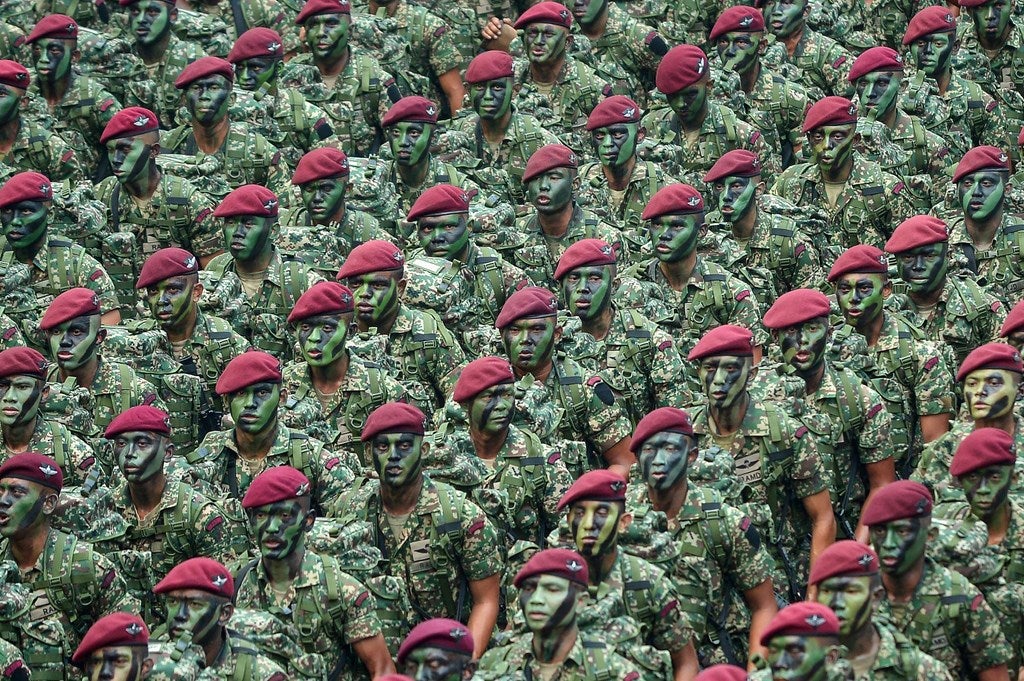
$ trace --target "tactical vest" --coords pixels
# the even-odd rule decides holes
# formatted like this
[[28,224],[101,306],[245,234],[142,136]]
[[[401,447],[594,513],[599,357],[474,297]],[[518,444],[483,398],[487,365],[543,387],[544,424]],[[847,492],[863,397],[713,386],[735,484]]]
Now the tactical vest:
[[[213,154],[223,159],[223,175],[231,190],[247,183],[265,184],[273,168],[272,159],[278,154],[262,135],[252,135],[250,145],[246,127],[235,125],[230,128],[221,152]],[[199,154],[194,147],[194,140],[189,139],[192,133],[192,126],[186,125],[168,133],[165,149],[170,153],[195,156]],[[217,200],[222,200],[224,196],[214,196]]]
[[487,309],[488,318],[495,319],[503,306],[507,296],[507,291],[504,279],[502,266],[503,260],[498,252],[494,248],[477,246],[475,257],[470,260],[467,265],[474,275],[474,288],[478,299]]
[[[585,661],[581,669],[573,670],[577,673],[582,672],[582,681],[615,681],[615,671],[610,662],[611,656],[615,651],[602,641],[592,638],[595,632],[581,632],[580,641],[585,657]],[[519,646],[504,646],[492,649],[506,653],[505,657],[488,659],[487,674],[495,673],[497,678],[517,678],[521,675],[528,681],[534,681],[532,672],[528,666],[522,668],[518,665],[513,665],[507,657],[507,653],[515,651]]]
[[[20,296],[16,299],[9,296],[7,310],[11,317],[19,322],[26,343],[48,355],[47,341],[38,327],[39,319],[56,296],[70,288],[80,286],[74,277],[81,273],[85,252],[75,248],[73,242],[57,236],[49,236],[47,240],[48,255],[45,263],[46,277],[29,283],[33,296]],[[0,271],[7,272],[16,261],[13,249],[8,248],[0,254]],[[34,275],[34,265],[27,265]]]
[[391,352],[389,353],[394,361],[394,378],[408,389],[411,398],[416,391],[415,399],[425,404],[432,404],[437,401],[427,369],[434,363],[438,351],[442,346],[441,322],[435,313],[429,310],[417,310],[423,322],[423,330],[419,333],[403,333],[397,339],[392,337]]
[[978,251],[973,245],[966,243],[954,244],[954,247],[961,251],[967,259],[969,269],[976,274],[980,274],[985,264],[991,260],[1004,261],[1003,266],[994,266],[991,279],[985,277],[981,283],[990,287],[1000,297],[1011,302],[1019,298],[1024,289],[1024,250],[1024,223],[1005,225],[1001,230],[1008,243],[1000,248]]
[[[891,219],[888,201],[876,201],[871,205],[870,198],[883,193],[885,189],[883,184],[867,185],[859,182],[856,186],[860,196],[848,202],[842,212],[832,213],[828,206],[828,198],[819,192],[813,180],[806,179],[800,183],[787,187],[787,197],[794,203],[801,206],[807,205],[820,207],[829,214],[829,226],[833,232],[837,231],[841,234],[842,244],[846,247],[862,243],[867,238],[873,238],[874,234],[864,232],[865,227],[869,227],[880,235],[890,228]],[[834,243],[823,252],[830,253],[836,249]]]
[[[380,365],[374,362],[364,361],[363,365],[368,375],[368,389],[363,391],[352,391],[347,402],[332,413],[323,415],[324,425],[330,425],[332,421],[340,421],[339,427],[332,428],[333,437],[329,438],[331,444],[336,447],[355,447],[361,452],[359,437],[365,424],[366,419],[373,410],[385,402],[385,374]],[[285,409],[306,399],[319,400],[310,382],[304,381],[299,383],[296,390],[285,402]],[[369,461],[362,461],[363,465],[369,465]]]
[[[653,335],[643,314],[635,309],[616,310],[619,325],[623,328],[624,342],[612,345],[609,338],[605,340],[606,355],[605,360],[607,367],[613,371],[605,375],[605,379],[626,399],[626,409],[632,423],[636,423],[655,408],[653,392],[650,388],[650,375],[654,350]],[[615,383],[619,376],[622,380],[620,385]]]
[[[0,620],[0,638],[15,646],[20,650],[24,663],[30,669],[32,681],[63,681],[75,678],[64,665],[74,652],[74,644],[69,639],[60,618],[38,618],[32,621],[20,619],[14,620]],[[23,615],[31,614],[26,611]]]
[[57,615],[67,630],[73,631],[80,640],[91,624],[83,610],[92,603],[93,597],[89,592],[91,587],[102,588],[106,585],[100,585],[91,545],[81,542],[87,550],[76,552],[79,540],[71,534],[59,533],[50,560],[44,560],[38,577],[28,586],[32,591],[31,598],[34,606],[38,603],[37,598],[44,595],[50,606],[40,605],[31,609],[28,614],[29,623]]
[[585,377],[581,365],[569,358],[560,355],[553,363],[551,375],[554,379],[554,385],[557,399],[563,410],[564,418],[568,419],[567,428],[559,424],[559,435],[564,438],[563,459],[569,471],[575,479],[587,471],[604,468],[605,464],[600,454],[583,441],[583,435],[587,432],[590,398],[584,388]]

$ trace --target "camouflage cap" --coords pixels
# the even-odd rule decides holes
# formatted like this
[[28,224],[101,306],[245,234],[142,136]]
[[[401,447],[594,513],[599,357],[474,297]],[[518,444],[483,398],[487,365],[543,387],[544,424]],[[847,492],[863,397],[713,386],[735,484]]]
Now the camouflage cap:
[[149,631],[145,623],[138,615],[124,612],[116,612],[99,619],[91,626],[72,656],[72,663],[80,667],[93,652],[107,647],[128,646],[140,646],[147,645],[149,641]]
[[899,480],[888,484],[878,490],[865,505],[861,518],[863,524],[869,526],[885,524],[896,520],[929,516],[933,506],[932,494],[928,488],[919,482],[908,480]]
[[817,602],[800,602],[789,605],[778,612],[761,634],[761,645],[767,646],[774,637],[791,635],[800,636],[838,636],[839,630],[839,622],[837,617],[831,609]]
[[585,560],[575,551],[562,548],[551,548],[536,552],[516,574],[513,581],[514,585],[518,588],[528,578],[539,575],[551,575],[559,577],[583,586],[588,586],[589,571]]
[[53,328],[76,317],[98,315],[102,312],[97,293],[91,289],[76,287],[63,292],[54,299],[44,313],[39,323],[39,328],[45,331]]
[[1013,436],[999,428],[984,427],[975,429],[964,438],[957,447],[949,468],[950,474],[955,477],[962,476],[974,471],[992,466],[1014,466],[1017,460]]
[[29,44],[44,38],[54,38],[68,40],[77,40],[79,27],[76,21],[69,16],[62,14],[51,14],[38,21],[24,41]]
[[30,451],[14,455],[0,465],[0,479],[7,478],[14,478],[34,482],[60,492],[63,485],[63,474],[59,465],[54,459],[39,453]]
[[37,172],[29,171],[19,173],[11,177],[0,188],[0,208],[2,208],[26,201],[36,201],[45,202],[52,201],[53,197],[52,183],[47,176]]

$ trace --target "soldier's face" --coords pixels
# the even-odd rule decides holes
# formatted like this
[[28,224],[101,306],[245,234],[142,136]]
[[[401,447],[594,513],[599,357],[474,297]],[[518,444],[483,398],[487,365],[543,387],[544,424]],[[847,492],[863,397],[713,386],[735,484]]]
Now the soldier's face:
[[251,261],[268,253],[271,247],[271,235],[276,218],[249,215],[251,216],[233,216],[224,219],[223,232],[226,246],[234,259],[242,261]]
[[835,284],[836,295],[838,304],[847,321],[851,326],[863,328],[877,318],[882,312],[886,286],[886,279],[884,275],[872,273],[850,273],[842,276]]
[[911,46],[911,54],[917,68],[924,72],[928,77],[934,77],[944,72],[949,66],[954,46],[954,35],[950,32],[941,32],[923,36],[914,41]]
[[345,204],[348,177],[335,177],[315,180],[301,185],[301,191],[302,199],[311,220],[315,224],[327,224],[339,211]]
[[510,109],[514,90],[512,77],[506,77],[483,82],[471,84],[470,89],[471,102],[474,110],[482,119],[493,120],[501,119]]
[[45,236],[47,228],[48,208],[46,203],[39,201],[24,201],[0,209],[0,222],[3,226],[3,232],[13,249],[26,249],[34,245]]
[[147,431],[129,431],[116,436],[113,442],[114,453],[120,469],[126,480],[130,483],[140,483],[148,480],[163,471],[167,450],[170,439],[158,433]]
[[147,300],[150,311],[163,328],[176,328],[185,320],[195,305],[194,296],[195,285],[188,276],[179,276],[162,280],[147,288]]
[[277,66],[282,60],[271,57],[255,57],[239,62],[236,66],[235,80],[241,89],[248,91],[254,91],[262,85],[272,86],[277,74]]
[[250,524],[259,546],[260,553],[263,558],[273,560],[282,560],[291,555],[301,545],[308,521],[309,513],[298,500],[290,500],[258,507],[250,511]]
[[759,176],[749,177],[730,176],[714,182],[714,189],[718,196],[719,209],[726,221],[733,222],[738,221],[748,214],[749,210],[754,206]]
[[596,319],[608,309],[611,303],[611,294],[614,276],[613,266],[606,265],[580,267],[570,271],[561,280],[562,296],[570,312],[585,321]]
[[770,0],[765,6],[763,11],[768,29],[778,38],[787,38],[803,28],[807,4],[806,0]]
[[644,441],[640,448],[638,458],[641,471],[646,484],[653,490],[670,490],[686,477],[690,454],[694,445],[694,439],[682,433],[663,431],[654,434]]
[[144,136],[110,139],[106,144],[108,158],[112,172],[116,179],[123,184],[137,180],[147,173],[152,159],[153,146],[146,143]]
[[43,513],[46,498],[55,494],[54,490],[34,482],[12,477],[0,478],[0,537],[9,539],[22,537],[28,535],[46,519]]
[[392,125],[389,129],[391,149],[398,164],[405,166],[415,166],[425,159],[429,149],[435,125],[430,123],[402,121]]
[[991,216],[1002,206],[1005,194],[1006,184],[1006,172],[995,170],[982,170],[963,177],[958,184],[957,188],[962,207],[966,216],[978,221],[985,220]]
[[746,391],[752,366],[752,357],[723,355],[709,357],[702,359],[698,369],[698,374],[710,405],[722,409],[732,406]]
[[228,79],[221,75],[212,75],[195,80],[185,88],[185,99],[186,107],[193,120],[203,125],[210,125],[224,119],[228,114],[232,84]]
[[870,537],[872,545],[879,557],[882,571],[894,575],[903,574],[912,567],[924,554],[927,541],[927,529],[920,518],[902,519],[870,527]]
[[316,61],[331,61],[341,58],[349,42],[351,18],[348,14],[336,13],[312,16],[304,24],[306,31],[306,43]]
[[833,610],[840,622],[840,636],[848,636],[853,632],[860,631],[870,620],[874,610],[872,580],[870,575],[862,576],[836,576],[820,582],[818,586],[817,601]]
[[553,168],[529,180],[526,186],[528,199],[539,213],[551,214],[558,213],[571,203],[573,196],[575,174],[570,168]]
[[305,360],[311,366],[321,367],[330,365],[344,355],[349,325],[352,317],[352,313],[313,316],[299,321],[296,328],[300,349]]
[[145,646],[107,646],[92,652],[85,660],[83,666],[85,678],[91,681],[140,681],[145,677],[146,663]]
[[623,514],[621,502],[590,500],[580,500],[572,503],[569,510],[568,520],[577,551],[584,557],[594,557],[608,554],[616,547],[619,530],[619,521]]
[[34,376],[22,375],[0,378],[0,423],[9,426],[24,424],[35,418],[38,414],[44,393],[45,381]]
[[346,285],[352,290],[355,298],[357,319],[364,324],[373,326],[379,321],[386,318],[396,310],[400,302],[399,295],[399,282],[401,278],[401,273],[397,271],[381,271],[349,278]]
[[404,667],[400,672],[416,681],[460,681],[463,677],[463,673],[470,658],[457,652],[435,647],[418,647],[407,654],[405,658]]
[[606,166],[613,167],[625,166],[636,153],[640,125],[636,123],[624,123],[597,129],[592,132],[592,139],[595,150],[601,163]]
[[683,123],[695,123],[704,119],[708,109],[708,92],[710,85],[710,79],[705,78],[667,97],[669,105]]
[[1005,0],[991,0],[980,6],[966,8],[975,26],[978,35],[991,40],[1002,37],[1008,26],[1013,9],[1012,3]]
[[548,63],[563,58],[569,33],[568,29],[558,25],[542,23],[534,23],[527,26],[523,33],[523,40],[530,62],[540,64]]
[[828,337],[829,327],[827,317],[818,317],[801,324],[779,330],[779,339],[784,362],[800,372],[807,372],[819,366],[824,360]]
[[32,52],[37,74],[42,80],[52,83],[65,79],[69,76],[76,47],[76,41],[51,38],[44,38],[32,43]]
[[463,254],[469,244],[470,236],[467,213],[446,215],[426,216],[419,219],[417,223],[417,233],[420,245],[429,256],[438,257],[453,260]]
[[472,425],[480,431],[491,434],[500,433],[508,429],[515,412],[515,389],[513,383],[503,383],[486,389],[474,397],[470,405],[469,413]]
[[593,24],[600,16],[602,12],[607,6],[607,0],[575,0],[570,7],[575,19],[585,25]]
[[101,327],[100,314],[76,317],[52,328],[47,331],[51,354],[62,368],[66,370],[72,370],[81,367],[95,356],[99,344]]
[[382,484],[395,488],[401,488],[418,481],[421,473],[421,460],[423,436],[412,433],[380,433],[371,441],[374,465]]
[[542,574],[525,579],[519,587],[519,603],[526,620],[527,625],[532,632],[540,634],[562,629],[568,626],[575,620],[577,599],[575,585],[565,578],[553,575]]
[[737,73],[744,73],[757,63],[760,44],[762,33],[728,32],[718,37],[715,46],[724,68],[729,71],[733,71]]
[[249,433],[260,433],[266,430],[276,417],[279,403],[281,387],[279,383],[259,382],[230,395],[230,410],[237,429]]
[[669,263],[682,261],[694,253],[697,246],[699,235],[704,223],[704,213],[691,213],[687,214],[665,215],[652,219],[648,224],[649,235],[656,255],[660,261]]
[[828,678],[826,665],[828,650],[816,636],[779,635],[772,638],[768,645],[767,657],[773,681],[824,681]]
[[523,318],[514,321],[500,331],[507,355],[513,366],[522,371],[530,372],[549,362],[553,353],[556,341],[557,319],[555,315],[541,317]]
[[14,119],[18,114],[20,110],[20,104],[25,91],[20,89],[5,85],[0,84],[0,125],[6,124]]
[[948,244],[943,242],[923,246],[898,254],[897,259],[899,263],[901,277],[908,285],[910,291],[917,293],[930,293],[944,286],[948,269]]
[[190,634],[192,643],[200,645],[213,639],[215,634],[219,634],[218,624],[223,606],[227,601],[202,590],[194,589],[176,589],[166,593],[165,597],[168,632],[171,641],[177,641],[183,634]]
[[1015,331],[1009,334],[1006,338],[1006,342],[1018,350],[1019,352],[1024,350],[1024,329],[1019,331]]
[[968,408],[972,419],[994,419],[1003,417],[1011,413],[1019,392],[1020,375],[1007,370],[990,368],[983,368],[971,372],[964,378],[964,401]]
[[160,0],[139,0],[129,7],[129,27],[139,45],[146,46],[158,43],[166,37],[171,29],[172,22],[171,17],[172,6]]
[[857,79],[856,86],[860,104],[864,109],[874,111],[877,119],[885,116],[895,107],[902,79],[900,73],[888,71],[879,71],[866,74]]
[[836,126],[821,126],[809,132],[808,137],[813,157],[818,166],[824,170],[830,170],[842,167],[852,157],[856,127],[856,123]]
[[1013,465],[994,465],[972,471],[957,477],[964,491],[973,514],[983,521],[987,521],[1005,505],[1011,485],[1013,476]]

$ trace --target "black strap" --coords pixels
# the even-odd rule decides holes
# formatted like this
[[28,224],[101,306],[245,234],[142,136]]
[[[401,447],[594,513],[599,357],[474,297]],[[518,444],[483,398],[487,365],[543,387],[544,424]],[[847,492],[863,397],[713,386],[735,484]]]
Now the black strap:
[[240,0],[230,0],[230,6],[232,11],[234,27],[236,32],[236,39],[242,36],[249,28],[245,19],[240,2]]
[[235,592],[235,596],[232,600],[233,604],[236,600],[239,589],[247,576],[260,560],[260,558],[254,558],[243,566],[234,576]]
[[119,199],[122,186],[119,182],[115,182],[112,192],[110,207],[111,215],[110,220],[113,233],[119,230],[120,219]]

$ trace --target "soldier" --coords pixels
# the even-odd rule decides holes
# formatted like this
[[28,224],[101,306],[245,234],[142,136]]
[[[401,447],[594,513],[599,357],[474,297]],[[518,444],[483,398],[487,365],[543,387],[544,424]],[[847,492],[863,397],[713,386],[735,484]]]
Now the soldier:
[[480,508],[455,489],[443,483],[433,481],[422,472],[426,418],[417,407],[402,403],[389,403],[375,409],[366,421],[360,438],[379,480],[370,480],[358,490],[337,499],[334,515],[340,518],[357,518],[371,523],[376,544],[384,555],[386,573],[405,577],[408,596],[412,606],[411,618],[415,623],[436,617],[448,617],[466,623],[474,642],[474,657],[479,657],[487,646],[500,609],[499,585],[502,568],[502,543],[495,528]]
[[697,363],[699,379],[708,404],[693,412],[693,432],[730,453],[744,489],[744,500],[767,505],[771,518],[761,520],[758,531],[767,539],[771,552],[786,576],[779,584],[787,589],[792,603],[803,592],[808,567],[836,537],[836,525],[829,494],[831,474],[820,457],[815,441],[807,435],[807,430],[772,402],[754,403],[749,391],[753,367],[753,336],[749,330],[733,325],[722,325],[706,333],[690,352],[687,359]]
[[280,422],[278,414],[282,393],[281,364],[275,357],[261,351],[250,351],[241,354],[229,363],[217,382],[216,392],[227,402],[234,428],[209,433],[194,454],[188,458],[196,476],[222,488],[232,499],[244,498],[261,471],[283,465],[290,465],[302,471],[312,484],[308,493],[314,510],[324,509],[353,484],[354,474],[319,441]]
[[1005,320],[999,331],[999,337],[1019,351],[1024,347],[1024,301],[1020,301],[1014,306],[1007,315]]
[[21,572],[21,582],[31,589],[31,604],[28,616],[30,622],[57,618],[74,646],[85,635],[90,625],[103,616],[120,610],[136,612],[139,603],[127,593],[124,581],[107,558],[94,551],[92,545],[51,527],[52,517],[58,505],[64,479],[56,460],[34,452],[27,452],[8,458],[0,468],[0,560],[14,561]]
[[126,612],[115,612],[99,619],[89,629],[71,658],[71,663],[81,669],[86,679],[117,679],[121,681],[142,681],[146,679],[153,667],[153,660],[149,658],[149,630],[139,616]]
[[473,640],[468,628],[459,622],[445,618],[435,618],[423,622],[414,627],[402,643],[396,657],[396,666],[406,672],[412,681],[469,681],[477,667],[477,663],[473,658]]
[[786,169],[769,191],[797,205],[820,209],[827,217],[826,235],[832,235],[833,252],[821,252],[823,260],[836,257],[841,249],[864,243],[881,245],[891,233],[893,223],[910,216],[912,209],[903,193],[905,185],[898,178],[883,171],[878,164],[863,157],[854,148],[858,115],[856,105],[844,97],[828,97],[817,102],[807,110],[802,129],[811,148],[811,161],[794,165]]
[[833,678],[849,678],[843,675],[833,675],[838,666],[842,664],[842,649],[839,644],[840,625],[835,613],[823,605],[813,602],[802,602],[792,604],[780,610],[761,636],[761,644],[769,650],[761,666],[766,671],[753,674],[753,679],[791,679],[795,681],[826,681]]
[[633,664],[618,654],[612,647],[592,638],[593,631],[581,631],[578,620],[588,594],[589,580],[587,564],[578,553],[565,549],[555,548],[537,552],[516,575],[513,583],[519,590],[519,604],[529,632],[515,638],[511,645],[495,647],[487,651],[480,660],[476,676],[485,681],[513,678],[545,678],[550,673],[562,681],[591,681],[602,678],[620,681],[641,678]]
[[206,557],[195,557],[184,561],[172,568],[161,581],[153,587],[153,593],[164,597],[166,604],[165,625],[163,632],[154,630],[154,639],[167,638],[174,642],[185,640],[201,647],[205,660],[205,668],[214,672],[217,678],[235,678],[244,672],[244,677],[253,681],[286,681],[287,675],[277,664],[254,648],[253,644],[228,627],[234,612],[235,583],[230,572],[219,561]]
[[940,565],[927,556],[928,531],[931,525],[932,498],[927,488],[917,482],[901,480],[884,487],[863,510],[862,522],[870,528],[871,542],[879,558],[886,595],[878,611],[923,651],[945,664],[952,676],[987,681],[1008,677],[1007,664],[1011,654],[996,617],[980,592],[963,576]]
[[375,602],[364,585],[340,569],[335,558],[306,550],[305,539],[315,519],[310,481],[299,471],[289,466],[276,466],[258,475],[245,494],[243,505],[247,511],[251,533],[259,546],[259,555],[236,572],[236,606],[264,610],[297,627],[304,652],[322,654],[329,670],[326,678],[340,678],[340,673],[355,664],[352,653],[359,659],[371,678],[394,671],[394,666],[372,606]]
[[775,42],[785,49],[782,63],[798,68],[800,84],[807,90],[809,95],[826,96],[841,96],[847,93],[847,76],[853,61],[852,55],[833,39],[808,27],[806,22],[809,11],[809,0],[766,0],[761,8],[768,30],[775,37]]

